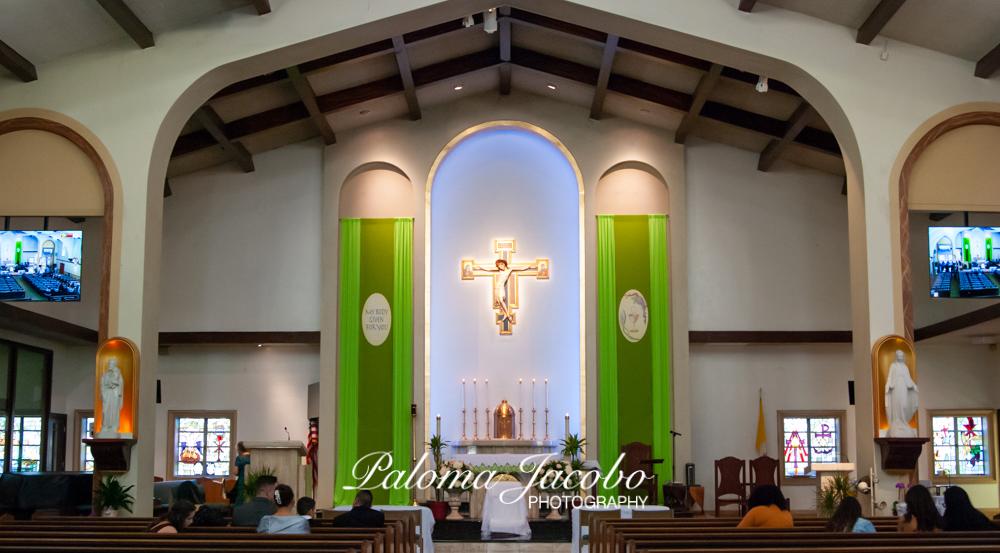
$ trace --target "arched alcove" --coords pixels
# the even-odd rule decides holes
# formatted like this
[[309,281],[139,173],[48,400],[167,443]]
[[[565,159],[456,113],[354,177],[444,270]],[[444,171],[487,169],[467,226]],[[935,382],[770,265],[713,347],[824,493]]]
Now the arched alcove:
[[604,173],[598,183],[596,191],[596,213],[603,214],[635,215],[655,213],[670,214],[670,201],[668,185],[659,171],[645,163],[634,161],[626,161],[613,166]]
[[352,171],[345,180],[340,192],[339,217],[360,218],[414,217],[414,204],[412,184],[408,176],[400,169],[392,164],[381,162],[366,163]]
[[[504,399],[523,414],[523,437],[532,437],[531,408],[538,409],[534,435],[540,440],[545,433],[545,387],[548,380],[549,435],[553,440],[563,438],[566,413],[570,416],[571,432],[583,432],[584,310],[583,306],[582,233],[583,194],[582,179],[574,158],[556,137],[534,125],[513,121],[497,121],[469,128],[447,144],[433,165],[427,194],[428,254],[427,364],[427,413],[442,414],[442,436],[451,442],[462,438],[463,394],[468,414],[464,435],[474,437],[473,406],[478,406],[479,438],[486,437],[485,409],[492,409]],[[510,267],[527,269],[505,293],[516,323],[505,327],[494,300],[498,257],[510,260]],[[477,379],[478,393],[473,390],[472,379]]]

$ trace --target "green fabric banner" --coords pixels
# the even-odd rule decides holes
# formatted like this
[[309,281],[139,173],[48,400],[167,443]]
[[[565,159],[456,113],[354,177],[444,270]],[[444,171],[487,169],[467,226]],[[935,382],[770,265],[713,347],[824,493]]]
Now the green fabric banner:
[[[335,473],[335,504],[340,505],[351,504],[355,493],[343,487],[359,483],[356,476],[364,474],[379,456],[372,456],[354,472],[358,460],[373,452],[391,452],[393,456],[392,470],[409,470],[412,456],[410,407],[412,396],[412,219],[341,219],[337,461]],[[388,490],[372,487],[375,503],[404,505],[410,502],[410,490]],[[379,342],[379,294],[385,298],[390,312],[388,334]],[[381,483],[387,472],[379,469],[370,482],[376,485]],[[366,335],[364,325],[369,324],[373,342]],[[369,311],[365,313],[365,303],[372,301]]]
[[[670,330],[667,222],[666,215],[619,216],[598,216],[598,368],[599,460],[603,469],[608,470],[613,466],[623,445],[633,442],[652,444],[654,458],[663,459],[664,463],[655,467],[661,484],[670,481],[672,454],[670,435],[671,425]],[[619,489],[600,489],[605,496],[618,495]]]

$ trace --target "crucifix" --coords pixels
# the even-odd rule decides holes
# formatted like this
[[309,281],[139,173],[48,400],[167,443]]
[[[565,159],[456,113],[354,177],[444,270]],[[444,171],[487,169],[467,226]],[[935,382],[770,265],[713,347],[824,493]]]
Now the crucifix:
[[490,265],[484,265],[472,259],[461,259],[461,280],[473,280],[477,277],[491,277],[493,282],[492,303],[495,316],[495,323],[499,328],[499,335],[510,335],[516,322],[514,310],[519,308],[518,299],[518,276],[533,276],[540,280],[547,280],[549,276],[550,259],[546,258],[536,258],[532,263],[516,263],[512,261],[512,254],[516,252],[516,241],[512,239],[496,239],[493,246],[498,258]]

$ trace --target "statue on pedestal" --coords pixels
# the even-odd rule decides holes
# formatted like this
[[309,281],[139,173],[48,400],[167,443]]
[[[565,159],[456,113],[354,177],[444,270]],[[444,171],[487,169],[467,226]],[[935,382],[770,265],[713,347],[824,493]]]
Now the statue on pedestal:
[[124,380],[116,360],[113,356],[108,362],[106,369],[102,373],[100,381],[100,391],[102,406],[101,429],[96,438],[115,438],[120,437],[118,433],[120,416],[123,404],[123,394]]
[[888,437],[899,438],[909,438],[916,437],[918,431],[909,424],[918,409],[918,390],[917,385],[911,377],[909,368],[906,364],[904,352],[898,349],[895,353],[895,361],[890,365],[886,381],[885,394],[885,403],[886,417],[889,424]]

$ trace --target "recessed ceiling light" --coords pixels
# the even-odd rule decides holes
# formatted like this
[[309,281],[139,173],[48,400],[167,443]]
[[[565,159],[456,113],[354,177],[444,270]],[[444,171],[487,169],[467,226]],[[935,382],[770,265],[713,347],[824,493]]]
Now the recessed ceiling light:
[[464,87],[464,85],[462,84],[458,84],[453,87],[453,89],[456,91],[461,91]]
[[363,109],[358,113],[363,116],[367,115],[371,113],[371,110],[367,109]]
[[557,90],[557,86],[556,85],[552,83],[549,83],[545,86],[549,89],[554,91]]
[[258,349],[259,348],[262,348],[263,346],[263,344],[257,344]]

